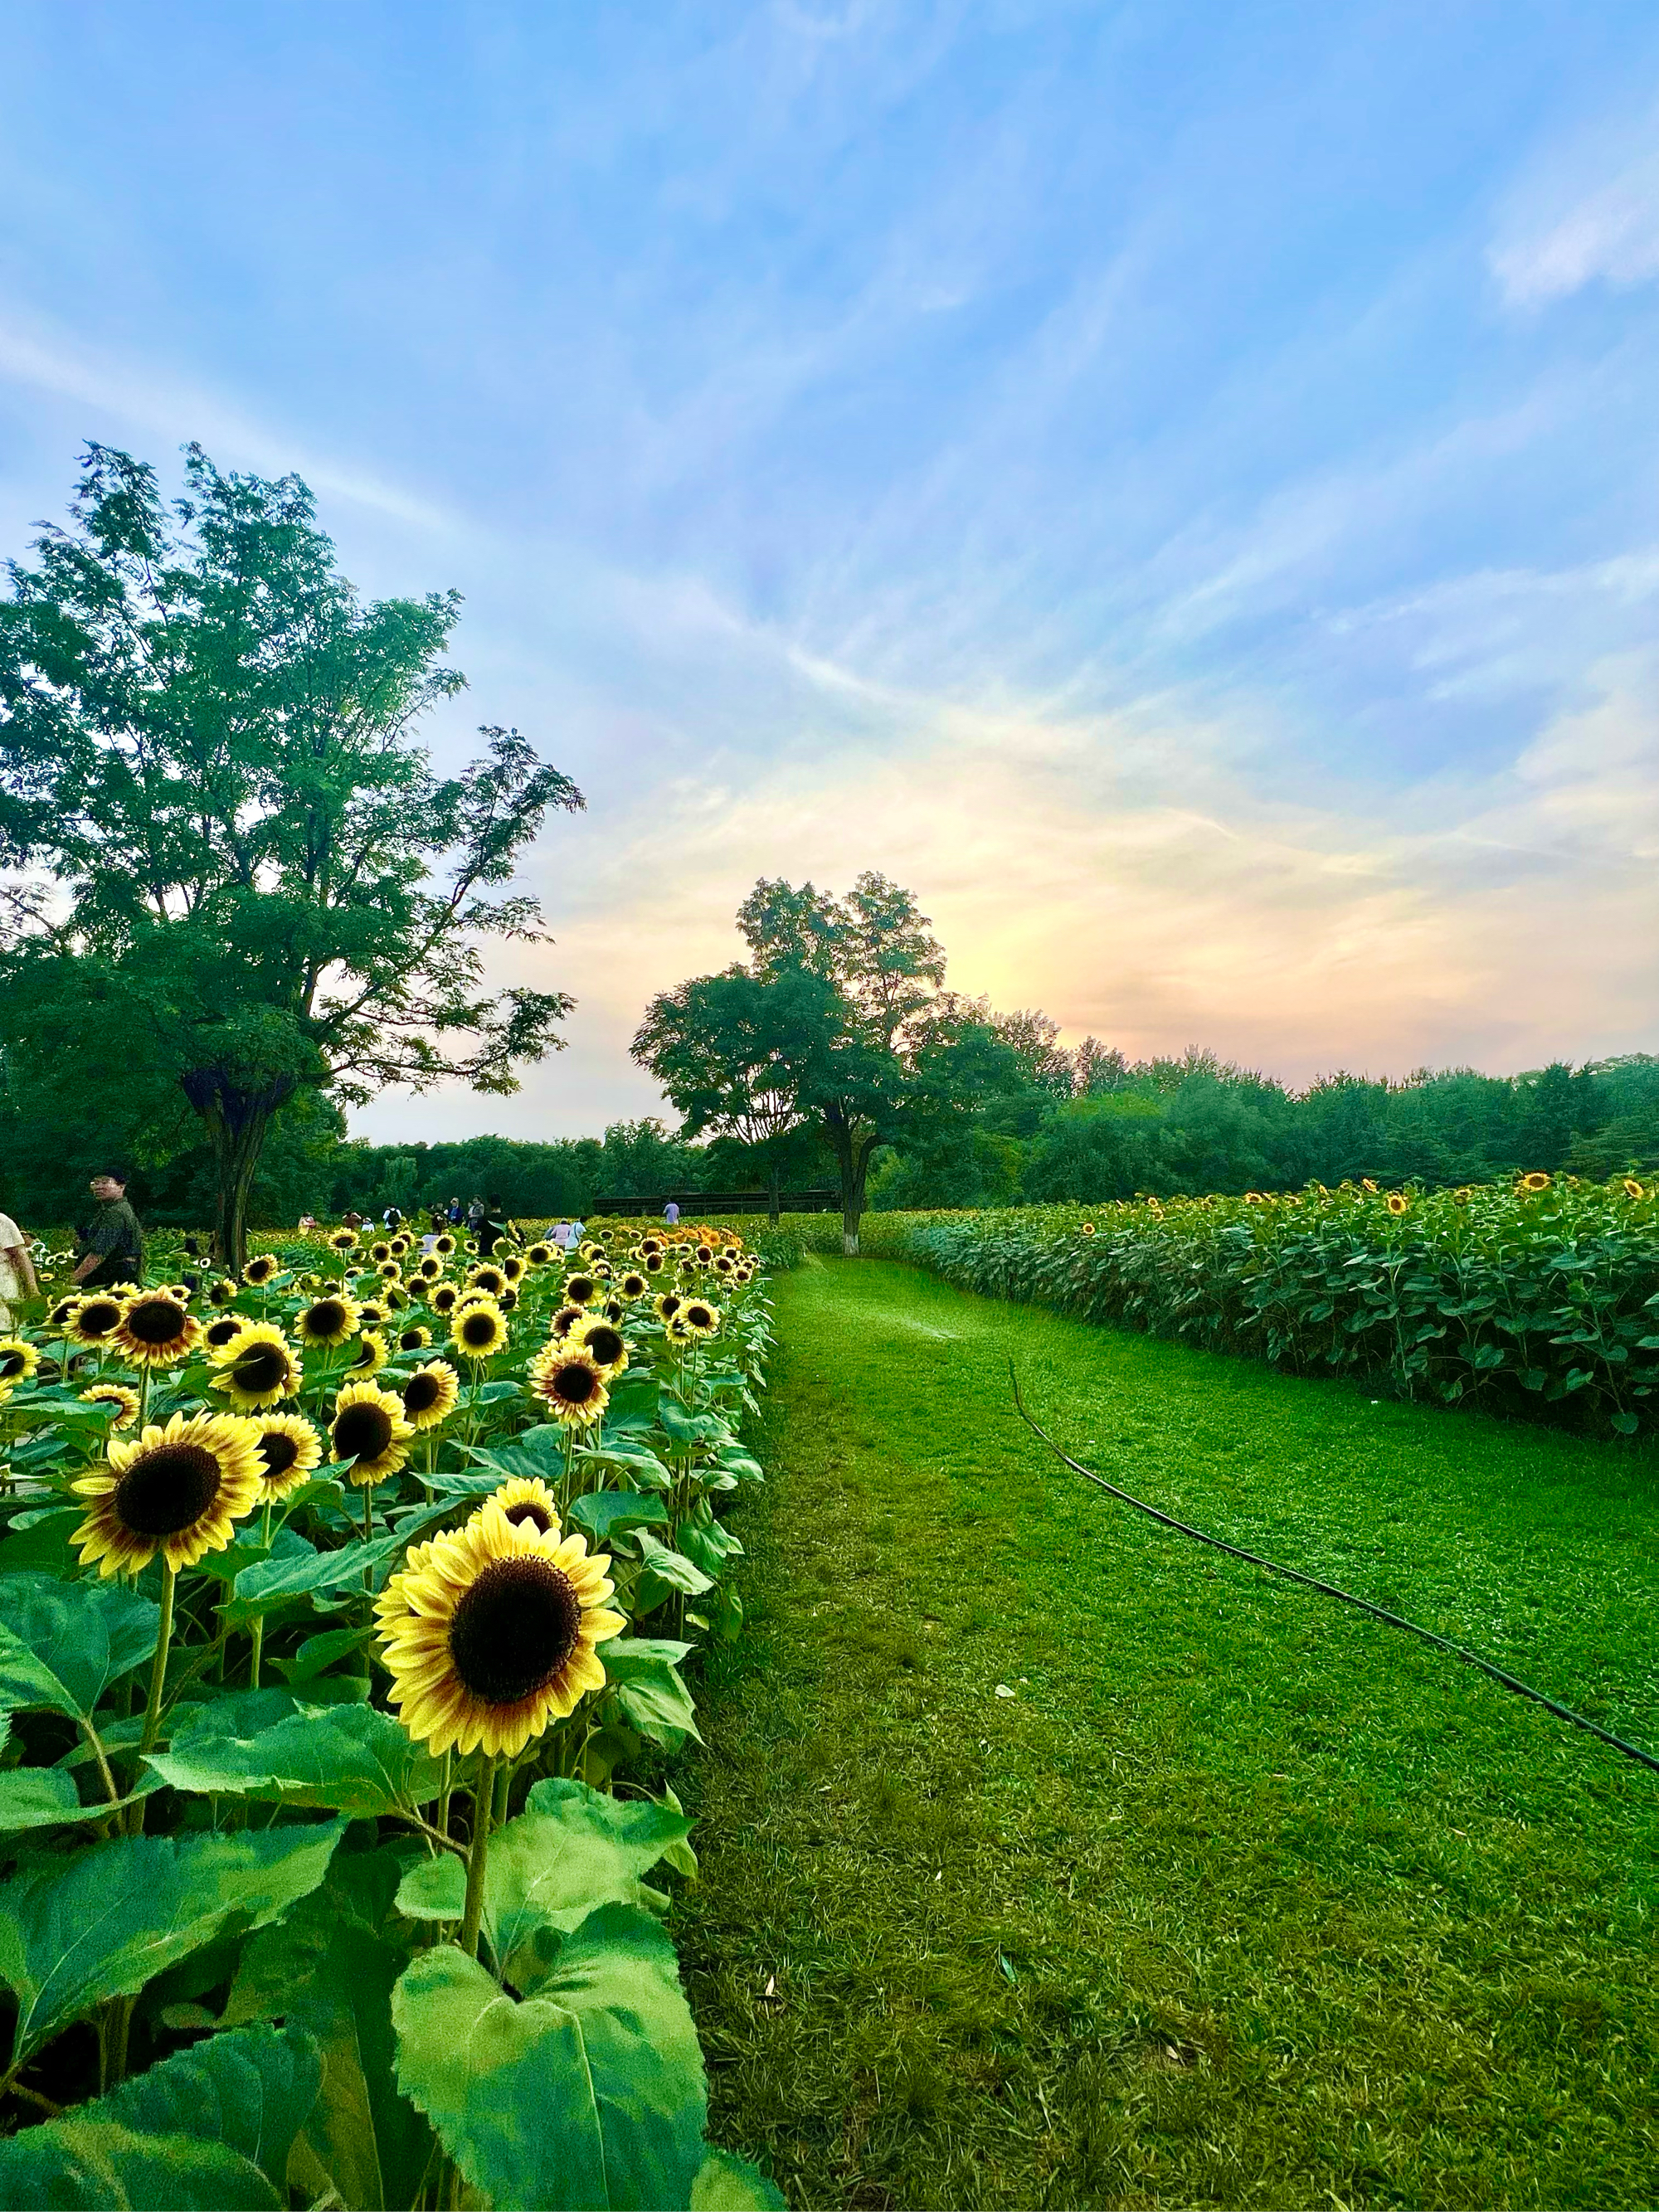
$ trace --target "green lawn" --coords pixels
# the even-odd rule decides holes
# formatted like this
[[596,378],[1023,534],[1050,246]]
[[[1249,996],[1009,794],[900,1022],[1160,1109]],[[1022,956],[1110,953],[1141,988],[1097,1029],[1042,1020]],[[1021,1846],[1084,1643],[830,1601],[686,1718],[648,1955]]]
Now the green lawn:
[[1659,1778],[1402,1634],[1163,1530],[1058,1466],[1010,1414],[1009,1354],[1034,1412],[1076,1455],[1152,1503],[1437,1626],[1639,1742],[1659,1743],[1659,1478],[1653,1456],[1391,1402],[963,1294],[900,1266],[832,1261],[783,1279],[766,1446],[769,1486],[741,1510],[750,1631],[712,1664],[708,1751],[689,1771],[704,1873],[675,1916],[712,2069],[715,2135],[763,2160],[794,2205],[861,2207],[1152,2205],[1637,2205],[1659,2202],[1659,2003],[1653,1973],[1659,1866]]

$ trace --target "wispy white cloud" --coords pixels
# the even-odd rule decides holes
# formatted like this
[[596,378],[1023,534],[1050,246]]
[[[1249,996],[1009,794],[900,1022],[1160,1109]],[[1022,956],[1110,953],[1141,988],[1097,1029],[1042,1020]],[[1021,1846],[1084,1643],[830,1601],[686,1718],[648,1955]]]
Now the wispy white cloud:
[[1490,258],[1493,274],[1509,302],[1533,308],[1573,294],[1597,280],[1620,289],[1659,279],[1659,130],[1658,111],[1644,119],[1648,144],[1588,188],[1581,188],[1563,205],[1559,187],[1553,206],[1534,210],[1515,222],[1513,233],[1492,246]]

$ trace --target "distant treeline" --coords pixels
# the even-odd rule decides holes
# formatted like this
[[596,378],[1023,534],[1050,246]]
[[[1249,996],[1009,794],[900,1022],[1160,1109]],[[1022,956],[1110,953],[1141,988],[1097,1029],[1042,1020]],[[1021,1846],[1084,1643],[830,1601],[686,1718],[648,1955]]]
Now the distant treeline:
[[1333,1186],[1348,1178],[1449,1187],[1534,1169],[1604,1177],[1628,1168],[1659,1168],[1659,1056],[1642,1054],[1571,1068],[1562,1063],[1516,1077],[1492,1078],[1471,1070],[1421,1071],[1398,1083],[1335,1074],[1299,1091],[1202,1053],[1132,1064],[1092,1043],[1071,1054],[1058,1048],[1042,1018],[1013,1017],[1030,1034],[1025,1056],[1033,1080],[1026,1096],[988,1100],[971,1128],[884,1158],[871,1188],[877,1210],[1110,1198],[1296,1188],[1314,1179]]
[[[878,1156],[869,1195],[876,1210],[1006,1205],[1022,1201],[1287,1188],[1368,1176],[1380,1182],[1451,1186],[1534,1169],[1592,1176],[1659,1170],[1659,1056],[1643,1055],[1498,1079],[1467,1070],[1419,1073],[1395,1083],[1337,1074],[1300,1091],[1203,1053],[1133,1063],[1092,1042],[1067,1051],[1046,1018],[1024,1013],[997,1024],[1006,1052],[982,1095]],[[735,1141],[688,1145],[653,1118],[611,1124],[603,1136],[535,1142],[485,1135],[455,1142],[375,1145],[349,1139],[335,1109],[314,1099],[279,1116],[252,1189],[252,1219],[266,1228],[396,1204],[406,1212],[478,1194],[520,1218],[589,1213],[600,1194],[764,1188],[766,1169]],[[67,1084],[48,1094],[18,1082],[0,1091],[0,1207],[32,1228],[80,1219],[87,1210],[86,1178],[102,1166],[128,1163],[147,1218],[196,1226],[211,1218],[213,1166],[189,1116],[134,1093],[126,1122],[117,1088]],[[785,1177],[786,1188],[823,1182],[827,1161],[807,1140]]]

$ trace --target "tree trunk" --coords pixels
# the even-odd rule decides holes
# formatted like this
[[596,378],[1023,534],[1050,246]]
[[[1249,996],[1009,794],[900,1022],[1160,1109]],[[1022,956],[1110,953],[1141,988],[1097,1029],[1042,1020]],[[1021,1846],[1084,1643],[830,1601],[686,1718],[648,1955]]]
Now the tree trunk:
[[772,1226],[778,1226],[780,1216],[781,1170],[775,1164],[771,1168],[769,1180],[769,1220]]
[[859,1256],[859,1231],[865,1204],[865,1193],[869,1148],[849,1138],[844,1154],[837,1152],[841,1175],[844,1256]]
[[179,1079],[191,1106],[206,1124],[214,1151],[217,1184],[212,1251],[216,1263],[239,1277],[246,1261],[246,1209],[251,1186],[273,1116],[296,1089],[296,1079],[281,1076],[257,1090],[236,1085],[222,1069],[191,1070]]

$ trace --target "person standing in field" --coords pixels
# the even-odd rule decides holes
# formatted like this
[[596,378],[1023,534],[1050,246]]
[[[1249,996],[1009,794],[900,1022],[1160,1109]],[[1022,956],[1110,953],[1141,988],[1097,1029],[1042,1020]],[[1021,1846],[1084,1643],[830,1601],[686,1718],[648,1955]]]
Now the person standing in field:
[[111,1170],[93,1176],[88,1188],[99,1207],[90,1224],[77,1232],[84,1249],[72,1277],[76,1285],[94,1288],[107,1288],[121,1283],[141,1284],[143,1277],[144,1248],[142,1229],[125,1194],[126,1173]]
[[19,1299],[39,1296],[38,1280],[22,1232],[10,1216],[0,1212],[0,1330],[9,1330],[14,1324],[13,1305]]
[[663,1213],[663,1218],[668,1224],[678,1224],[680,1218],[680,1209],[677,1201],[671,1199],[665,1204]]

